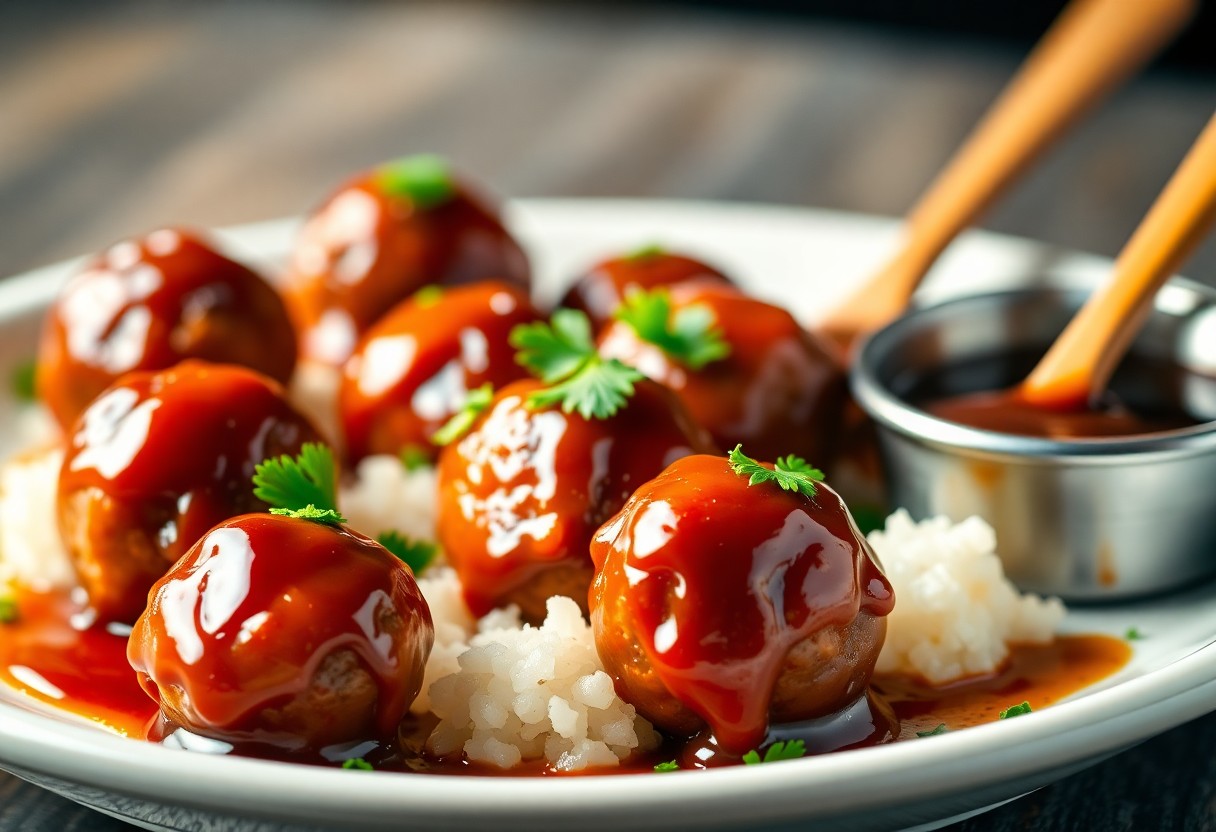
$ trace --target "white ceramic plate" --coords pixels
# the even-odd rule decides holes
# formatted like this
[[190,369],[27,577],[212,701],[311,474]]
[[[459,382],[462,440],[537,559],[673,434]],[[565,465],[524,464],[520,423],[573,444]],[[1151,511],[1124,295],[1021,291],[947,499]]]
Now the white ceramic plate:
[[[1216,584],[1182,594],[1140,603],[1071,611],[1066,630],[1121,635],[1132,625],[1145,634],[1131,663],[1118,675],[1066,702],[1023,717],[927,739],[766,766],[642,776],[495,779],[350,772],[182,752],[120,738],[41,709],[14,693],[0,690],[0,766],[86,804],[152,828],[236,829],[569,828],[596,830],[749,827],[839,829],[931,828],[1028,792],[1216,707]],[[810,321],[878,265],[898,232],[891,221],[800,209],[695,203],[600,201],[525,201],[512,207],[512,221],[533,252],[542,299],[554,299],[565,279],[598,256],[653,240],[704,255],[764,297],[780,301]],[[1103,259],[1052,251],[1037,244],[977,233],[962,239],[939,266],[920,298],[926,302],[952,295],[1038,281],[1073,285],[1090,283],[1110,265]],[[62,263],[0,284],[0,353],[11,368],[31,355],[40,314],[73,266]],[[273,268],[286,253],[295,225],[286,221],[244,227],[219,235],[237,255]],[[18,417],[16,402],[0,397],[0,425]],[[12,452],[12,438],[0,438],[0,454]]]

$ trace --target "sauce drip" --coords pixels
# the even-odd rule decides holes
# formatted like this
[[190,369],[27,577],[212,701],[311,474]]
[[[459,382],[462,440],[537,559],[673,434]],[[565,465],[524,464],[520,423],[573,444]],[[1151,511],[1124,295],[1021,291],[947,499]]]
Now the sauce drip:
[[369,331],[345,366],[339,401],[347,458],[353,462],[372,454],[396,455],[409,446],[433,458],[437,453],[430,437],[463,407],[469,392],[487,383],[496,389],[527,376],[527,372],[515,359],[515,351],[507,340],[514,326],[540,319],[524,290],[494,280],[441,291],[436,299],[418,296],[397,306]]
[[[689,726],[671,697],[704,719],[722,748],[737,755],[761,745],[771,720],[802,720],[835,713],[863,696],[885,632],[884,618],[894,606],[893,592],[839,497],[821,482],[813,498],[781,490],[773,483],[751,486],[719,456],[685,457],[637,491],[619,515],[599,531],[591,546],[598,572],[591,596],[597,648],[619,688],[641,713],[669,730]],[[639,669],[652,667],[653,678]]]
[[[852,711],[852,726],[834,718],[819,723],[813,735],[800,726],[774,725],[767,739],[805,738],[809,754],[896,741],[918,741],[917,732],[927,732],[944,723],[951,730],[994,721],[1001,710],[1026,700],[1038,711],[1114,674],[1126,664],[1133,650],[1125,641],[1104,635],[1062,635],[1047,645],[1015,645],[1004,668],[991,676],[972,678],[935,688],[920,680],[894,675],[876,675],[863,709]],[[96,627],[79,630],[70,621],[82,609],[64,593],[23,593],[16,599],[21,617],[14,623],[0,626],[0,684],[0,698],[29,697],[45,706],[79,717],[119,734],[143,740],[157,727],[157,706],[142,691],[126,659],[127,639],[119,630]],[[401,724],[398,742],[366,755],[380,770],[470,776],[563,776],[536,761],[506,772],[454,758],[428,759],[422,750],[435,718],[408,716]],[[702,737],[689,740],[669,740],[656,751],[630,760],[619,769],[597,769],[594,774],[649,773],[658,762],[677,760],[691,768],[739,761],[737,757],[703,753],[713,742]],[[873,730],[859,741],[857,723],[868,719]],[[241,755],[266,756],[265,749],[237,749]],[[894,734],[885,728],[892,712],[900,725]]]
[[551,407],[536,410],[526,403],[528,395],[543,386],[536,380],[524,380],[503,388],[474,430],[442,453],[438,469],[439,490],[438,537],[462,581],[466,601],[478,617],[505,603],[519,603],[526,620],[540,621],[544,616],[546,599],[555,594],[567,595],[584,604],[593,573],[588,548],[596,529],[620,509],[636,487],[660,473],[670,463],[689,454],[710,450],[709,441],[667,389],[648,381],[638,383],[626,406],[609,419],[589,419]]

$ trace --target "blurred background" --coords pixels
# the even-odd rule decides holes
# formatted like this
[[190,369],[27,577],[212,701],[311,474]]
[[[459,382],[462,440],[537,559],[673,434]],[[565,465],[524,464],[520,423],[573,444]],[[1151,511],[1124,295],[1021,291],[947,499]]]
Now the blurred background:
[[[797,0],[640,3],[538,2],[374,2],[367,0],[168,2],[149,0],[4,0],[0,5],[0,275],[85,252],[163,224],[223,225],[302,213],[349,173],[388,158],[421,150],[444,153],[502,194],[513,196],[633,196],[766,201],[900,216],[943,164],[1062,6],[1054,0],[903,2],[896,0]],[[1154,67],[1104,105],[984,220],[990,228],[1102,253],[1115,253],[1216,105],[1216,9],[1209,3],[1188,34]],[[1216,247],[1208,245],[1187,272],[1216,277]]]

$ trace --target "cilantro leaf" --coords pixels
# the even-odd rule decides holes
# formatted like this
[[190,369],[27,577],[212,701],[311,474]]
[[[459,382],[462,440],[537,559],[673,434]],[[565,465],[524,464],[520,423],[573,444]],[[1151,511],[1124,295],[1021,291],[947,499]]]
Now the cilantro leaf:
[[1144,637],[1143,633],[1136,627],[1130,627],[1125,633],[1124,638],[1128,641],[1134,641],[1143,639]]
[[20,617],[19,609],[16,601],[13,597],[0,596],[0,625],[4,625],[16,623]]
[[941,723],[931,730],[925,731],[920,731],[916,732],[917,737],[923,738],[927,737],[936,736],[949,732],[945,723]]
[[411,443],[402,448],[400,455],[400,459],[403,466],[407,472],[412,472],[432,466],[432,462],[430,454],[422,447],[416,444]]
[[742,452],[740,443],[731,451],[728,457],[730,466],[736,475],[749,477],[749,486],[767,482],[774,482],[783,490],[799,493],[808,498],[815,496],[817,483],[824,479],[823,473],[799,457],[792,455],[778,458],[771,470]]
[[[305,443],[295,458],[286,455],[265,460],[256,466],[253,481],[255,496],[283,514],[289,511],[304,512],[330,512],[341,521],[337,512],[336,489],[336,465],[332,449],[320,443]],[[319,516],[306,519],[317,519],[323,522],[332,522]]]
[[436,445],[445,446],[461,438],[471,427],[481,413],[489,407],[493,400],[494,392],[492,384],[487,382],[479,387],[468,392],[461,410],[454,414],[431,438]]
[[1028,701],[1023,702],[1000,711],[998,718],[1002,720],[1016,717],[1031,713],[1032,709]]
[[544,407],[556,404],[566,413],[577,412],[585,419],[605,419],[614,415],[634,392],[634,383],[645,377],[639,371],[615,359],[605,359],[597,352],[587,316],[578,310],[561,309],[554,313],[549,323],[540,322],[517,325],[511,332],[509,342],[519,350],[516,360],[549,386],[530,394],[528,404],[533,407]]
[[425,210],[438,207],[452,200],[456,195],[456,184],[449,166],[445,160],[436,155],[424,154],[401,158],[381,165],[374,173],[375,182],[387,195],[409,199],[416,207]]
[[695,370],[728,356],[731,350],[716,322],[713,310],[705,304],[695,304],[679,309],[672,315],[670,294],[664,287],[648,292],[637,289],[628,293],[623,303],[614,314],[616,318],[632,327],[639,338],[658,347],[671,358]]
[[565,414],[576,411],[585,419],[608,419],[622,408],[635,391],[634,384],[644,377],[639,371],[617,360],[596,358],[590,360],[571,377],[552,386],[529,394],[528,404],[533,407],[543,407],[558,403]]
[[269,513],[278,516],[283,516],[312,521],[328,525],[337,525],[346,522],[346,518],[333,509],[322,509],[310,504],[300,509],[271,508]]
[[416,305],[421,308],[428,308],[437,304],[442,299],[443,293],[443,288],[436,284],[428,284],[417,290],[413,295],[413,300]]
[[363,758],[353,758],[343,761],[341,768],[345,770],[374,771],[374,767]]
[[679,764],[674,760],[662,762],[655,765],[653,770],[656,772],[668,772],[680,770]]
[[666,249],[660,244],[652,242],[641,246],[624,255],[622,259],[630,262],[634,262],[646,260],[658,257],[666,254]]
[[416,575],[422,572],[436,558],[437,548],[435,544],[410,538],[394,530],[381,533],[377,538],[377,542],[409,567]]
[[37,399],[36,384],[36,370],[37,366],[34,359],[21,364],[13,370],[11,378],[11,386],[14,397],[20,401],[27,402],[32,402]]
[[744,763],[748,765],[767,763],[800,758],[806,755],[806,751],[804,741],[799,739],[785,741],[779,741],[774,743],[767,749],[762,758],[757,750],[748,751],[742,758]]
[[510,333],[509,343],[518,350],[516,361],[546,383],[554,383],[577,373],[586,362],[597,355],[589,320],[585,314],[577,310],[559,309],[553,315],[549,323],[537,322],[517,325]]

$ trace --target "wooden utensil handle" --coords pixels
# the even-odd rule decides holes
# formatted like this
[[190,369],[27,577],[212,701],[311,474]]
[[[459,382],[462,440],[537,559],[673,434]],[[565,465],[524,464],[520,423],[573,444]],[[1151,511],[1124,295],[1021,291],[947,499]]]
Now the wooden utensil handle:
[[880,327],[901,314],[917,285],[944,248],[1004,191],[1005,187],[1086,109],[1149,60],[1185,24],[1197,7],[1197,0],[1073,0],[1026,61],[1015,77],[909,214],[900,250],[881,272],[825,319],[820,329],[844,346],[859,334]]
[[1150,309],[1156,292],[1198,245],[1216,221],[1216,113],[1196,141],[1118,257],[1110,280],[1087,301],[1022,385],[1021,392],[1026,399],[1041,406],[1059,408],[1082,407],[1103,390]]

